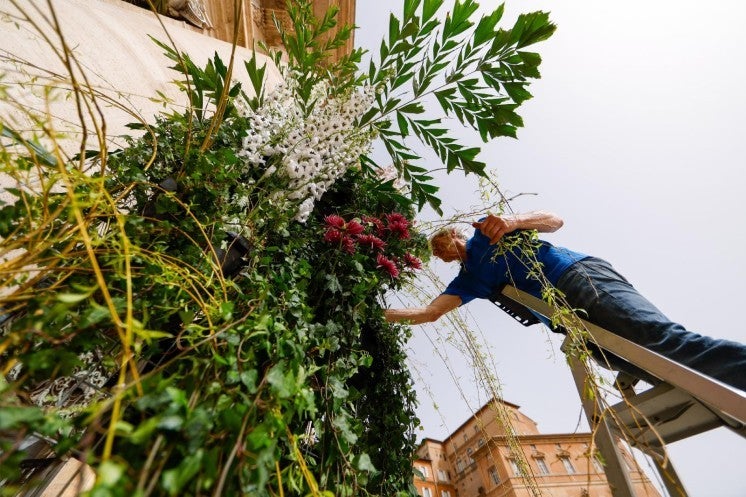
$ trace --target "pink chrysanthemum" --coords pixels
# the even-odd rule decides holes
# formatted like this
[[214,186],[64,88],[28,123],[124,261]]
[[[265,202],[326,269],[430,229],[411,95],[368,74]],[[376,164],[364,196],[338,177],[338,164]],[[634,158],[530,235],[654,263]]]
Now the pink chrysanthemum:
[[377,264],[377,267],[382,269],[388,273],[392,278],[397,278],[399,275],[399,270],[394,262],[383,255],[379,253],[376,260]]
[[345,225],[345,219],[338,215],[333,214],[325,217],[324,220],[327,225],[334,228],[340,229],[344,229]]
[[354,254],[355,250],[355,245],[353,239],[349,236],[344,236],[341,241],[341,249],[350,254]]
[[407,252],[404,257],[404,262],[406,266],[415,269],[421,269],[422,265],[422,261],[418,258]]
[[357,241],[358,245],[375,250],[382,250],[385,246],[385,242],[376,236],[371,234],[361,234],[357,236]]
[[346,228],[347,232],[351,235],[358,235],[360,234],[364,231],[364,227],[357,221],[353,220],[348,223],[347,224]]
[[330,226],[325,232],[323,238],[327,242],[333,244],[339,243],[342,239],[342,232],[335,228]]

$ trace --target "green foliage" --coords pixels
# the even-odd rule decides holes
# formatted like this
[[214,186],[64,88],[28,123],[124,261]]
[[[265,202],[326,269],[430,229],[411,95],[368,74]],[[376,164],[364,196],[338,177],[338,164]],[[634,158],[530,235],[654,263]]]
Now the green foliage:
[[[409,0],[404,2],[402,17],[390,16],[388,38],[381,43],[378,62],[371,61],[366,80],[378,89],[377,107],[364,116],[363,122],[373,122],[394,164],[411,186],[412,197],[420,207],[428,202],[438,213],[440,202],[427,169],[414,164],[421,158],[407,145],[407,138],[413,135],[435,152],[449,171],[459,170],[484,176],[485,164],[477,159],[479,148],[462,145],[451,134],[441,118],[425,117],[427,97],[434,96],[445,116],[454,116],[461,124],[477,131],[483,141],[502,136],[516,137],[516,129],[524,124],[516,111],[517,107],[531,96],[527,89],[530,79],[539,78],[540,55],[522,49],[548,38],[556,30],[545,12],[520,15],[510,30],[495,28],[503,15],[503,5],[476,20],[479,4],[473,0],[457,1],[442,21],[440,13],[443,7],[443,0]],[[436,115],[431,109],[426,115]]]
[[[288,149],[280,145],[294,130],[280,127],[266,143],[247,154],[247,141],[268,133],[273,121],[262,127],[254,117],[274,103],[265,81],[266,69],[255,56],[244,64],[252,86],[248,90],[231,81],[232,66],[215,55],[203,69],[169,45],[157,42],[180,75],[176,83],[190,100],[188,110],[159,116],[153,124],[134,123],[130,128],[143,132],[119,150],[95,152],[68,162],[7,126],[2,127],[1,171],[19,186],[6,190],[15,200],[0,207],[1,256],[4,262],[0,346],[4,376],[0,417],[0,478],[17,479],[24,437],[33,432],[53,440],[55,452],[83,454],[99,474],[92,496],[149,495],[412,495],[411,463],[415,448],[416,400],[404,353],[410,329],[385,322],[381,308],[384,293],[409,281],[428,250],[425,241],[412,225],[416,209],[427,203],[438,209],[437,187],[403,140],[413,134],[437,152],[448,171],[482,174],[485,165],[475,159],[479,149],[463,146],[449,136],[440,118],[425,118],[425,98],[433,95],[445,113],[476,130],[483,139],[514,134],[521,121],[514,109],[528,97],[527,80],[538,77],[539,56],[520,50],[551,35],[553,28],[543,13],[522,16],[510,31],[495,30],[503,9],[474,21],[476,2],[457,2],[444,21],[439,16],[443,1],[405,1],[402,20],[392,17],[379,59],[364,76],[358,73],[360,49],[332,64],[328,56],[349,38],[351,27],[336,28],[335,9],[315,20],[308,2],[290,3],[291,27],[281,30],[289,65],[272,56],[294,83],[287,86],[302,119],[370,89],[376,103],[357,117],[348,134],[331,135],[337,147],[353,141],[361,151],[378,134],[410,188],[407,196],[380,178],[377,166],[365,155],[348,158],[339,177],[307,199],[314,207],[303,223],[292,220],[302,198],[293,196],[288,155],[319,137],[305,134]],[[94,371],[102,380],[75,398],[60,401],[49,387]],[[317,178],[328,180],[334,153],[321,157]],[[238,252],[236,267],[228,271],[227,255]],[[75,89],[82,100],[94,95]]]

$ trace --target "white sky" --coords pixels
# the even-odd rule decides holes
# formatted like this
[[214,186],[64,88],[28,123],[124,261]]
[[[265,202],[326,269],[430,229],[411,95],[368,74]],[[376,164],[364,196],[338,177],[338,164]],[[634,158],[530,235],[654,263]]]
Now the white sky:
[[[483,147],[482,159],[497,171],[501,186],[509,195],[528,191],[537,195],[520,197],[511,204],[516,211],[544,209],[556,212],[566,221],[562,230],[546,237],[550,242],[607,259],[664,312],[693,331],[746,343],[746,328],[737,313],[743,306],[745,276],[744,241],[746,131],[746,28],[746,2],[731,0],[704,3],[685,0],[603,2],[588,0],[509,2],[505,19],[530,10],[548,10],[559,29],[550,40],[532,48],[542,54],[542,79],[532,85],[533,98],[518,111],[526,121],[518,140],[502,139]],[[466,306],[486,336],[506,400],[520,405],[545,433],[573,432],[577,424],[581,406],[569,372],[559,352],[560,337],[514,324],[490,303],[475,302]],[[459,379],[458,386],[433,353],[427,335],[435,330],[417,326],[410,346],[423,355],[411,363],[423,374],[418,383],[423,436],[442,438],[451,432],[487,399],[475,385],[473,367],[451,349],[448,355]],[[746,458],[746,441],[724,429],[670,445],[672,460],[692,497],[743,497],[746,493],[743,465]],[[377,50],[391,10],[399,15],[401,0],[358,0],[356,44]],[[464,209],[478,202],[470,182],[456,175],[441,184],[445,209]],[[455,275],[456,267],[437,266],[444,279]],[[482,1],[482,6],[496,6],[498,2]]]

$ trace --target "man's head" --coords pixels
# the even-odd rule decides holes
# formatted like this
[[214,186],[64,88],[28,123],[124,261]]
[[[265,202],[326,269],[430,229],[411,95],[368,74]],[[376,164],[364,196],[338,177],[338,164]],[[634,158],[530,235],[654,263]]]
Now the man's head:
[[433,235],[430,239],[430,245],[432,254],[445,262],[461,261],[465,259],[466,255],[466,240],[463,234],[454,228],[448,227],[440,230]]

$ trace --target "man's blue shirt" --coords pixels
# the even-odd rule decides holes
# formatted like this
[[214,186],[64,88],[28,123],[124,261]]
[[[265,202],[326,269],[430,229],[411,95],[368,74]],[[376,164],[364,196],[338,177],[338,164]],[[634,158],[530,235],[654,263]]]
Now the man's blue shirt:
[[489,240],[480,230],[475,230],[475,235],[466,242],[467,257],[459,273],[443,292],[445,294],[459,296],[463,305],[476,298],[489,299],[497,289],[506,282],[541,299],[542,282],[530,273],[538,272],[533,258],[541,264],[541,272],[550,284],[555,285],[564,272],[574,263],[588,256],[539,240],[534,251],[535,257],[523,255],[520,246],[499,255],[500,244],[490,245]]

